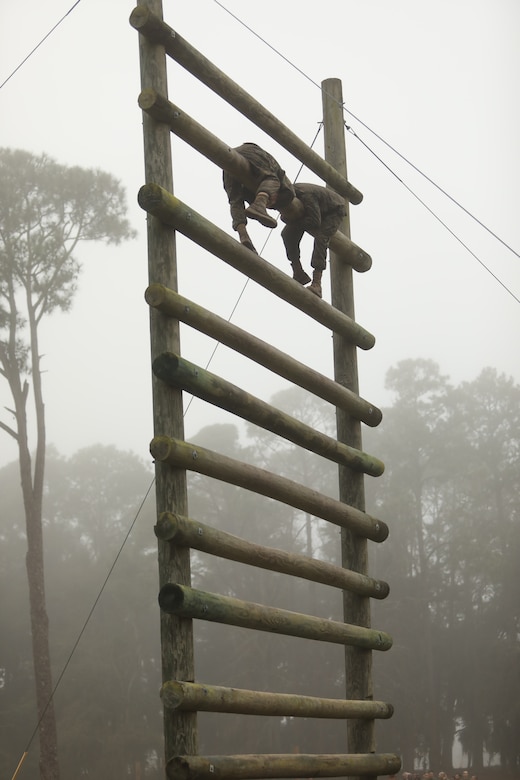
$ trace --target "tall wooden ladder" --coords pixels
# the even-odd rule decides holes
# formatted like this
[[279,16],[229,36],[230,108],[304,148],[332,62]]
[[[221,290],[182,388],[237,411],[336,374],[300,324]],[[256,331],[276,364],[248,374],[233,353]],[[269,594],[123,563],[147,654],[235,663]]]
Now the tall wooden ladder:
[[[145,182],[137,198],[147,214],[149,283],[145,296],[150,308],[154,433],[150,448],[155,462],[163,685],[165,760],[167,777],[198,780],[303,777],[372,777],[397,773],[401,765],[398,755],[375,753],[375,720],[392,717],[392,705],[372,698],[372,651],[390,649],[391,636],[370,626],[370,599],[387,597],[389,585],[368,575],[368,541],[382,543],[389,533],[386,524],[364,512],[364,474],[379,476],[384,467],[381,461],[361,450],[361,423],[376,427],[381,419],[381,410],[359,396],[356,349],[371,349],[376,339],[355,321],[352,270],[363,272],[371,267],[371,257],[351,241],[348,212],[341,229],[331,240],[331,304],[321,300],[174,196],[171,150],[171,132],[247,185],[248,171],[244,158],[169,100],[166,73],[168,57],[174,60],[271,137],[353,205],[363,197],[347,180],[341,81],[332,78],[322,83],[325,149],[324,159],[163,21],[162,0],[148,0],[133,10],[129,22],[139,32],[145,169]],[[215,686],[209,681],[195,681],[193,619],[344,645],[345,653],[346,699],[335,699]],[[177,281],[176,232],[180,233],[322,325],[333,337],[334,381],[179,294]],[[251,542],[188,516],[187,471],[195,471],[285,503],[341,527],[341,566]],[[339,501],[281,476],[185,441],[182,396],[184,390],[338,464]],[[345,720],[348,752],[339,754],[270,754],[198,755],[197,720],[198,711]],[[301,612],[294,612],[192,588],[190,569],[190,549],[331,586],[343,592],[344,622],[327,620]],[[205,334],[335,406],[338,438],[330,438],[221,378],[189,362],[180,352],[180,322]]]

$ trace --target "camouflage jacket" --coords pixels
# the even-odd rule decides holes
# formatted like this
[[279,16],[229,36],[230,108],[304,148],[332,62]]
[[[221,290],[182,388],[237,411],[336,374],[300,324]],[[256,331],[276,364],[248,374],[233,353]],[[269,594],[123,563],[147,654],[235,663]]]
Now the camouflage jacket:
[[312,234],[320,233],[324,222],[328,229],[330,223],[339,222],[346,213],[344,198],[332,190],[319,185],[308,183],[296,183],[294,187],[296,196],[302,203],[304,207],[304,214],[301,220],[303,229]]
[[[256,144],[249,142],[236,147],[235,150],[248,160],[252,174],[257,182],[258,187],[264,181],[266,191],[270,194],[276,192],[277,196],[276,208],[282,208],[294,198],[294,187],[275,158]],[[247,223],[244,202],[252,203],[258,190],[252,191],[224,170],[223,175],[223,184],[227,194],[232,218],[233,228],[236,229],[237,225]]]

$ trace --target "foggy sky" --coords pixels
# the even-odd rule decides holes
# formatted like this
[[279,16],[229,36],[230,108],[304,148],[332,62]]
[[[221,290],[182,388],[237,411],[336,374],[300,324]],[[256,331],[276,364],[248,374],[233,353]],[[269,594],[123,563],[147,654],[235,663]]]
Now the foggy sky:
[[[351,207],[352,239],[373,256],[373,270],[356,276],[356,319],[377,337],[373,351],[359,354],[361,394],[380,407],[388,401],[383,379],[388,368],[402,358],[431,357],[454,382],[474,379],[484,366],[493,366],[520,381],[518,346],[520,306],[405,188],[410,187],[491,270],[520,298],[519,259],[454,206],[366,129],[371,128],[516,250],[520,247],[518,218],[520,113],[516,83],[520,60],[517,43],[520,9],[515,0],[359,1],[327,0],[302,13],[300,3],[264,1],[261,8],[230,0],[221,3],[266,41],[259,40],[213,0],[164,1],[165,19],[178,32],[310,145],[322,120],[320,82],[331,77],[342,79],[344,104],[358,119],[346,113],[346,122],[374,153],[347,133],[348,179],[365,194],[362,205]],[[146,458],[152,436],[148,312],[143,296],[147,283],[145,215],[136,203],[138,188],[144,183],[137,34],[127,22],[134,3],[124,0],[83,0],[44,44],[0,90],[0,145],[49,155],[61,163],[107,170],[126,186],[130,217],[140,237],[117,248],[83,244],[76,253],[84,268],[73,310],[46,322],[41,331],[48,441],[66,455],[96,442],[133,450]],[[332,341],[330,333],[249,281],[231,321],[327,374],[332,373]],[[271,151],[294,179],[301,164],[173,62],[169,66],[169,98],[230,146],[253,140]],[[179,292],[228,319],[247,279],[180,236],[178,240]],[[0,83],[72,5],[72,0],[26,1],[2,6],[0,14]],[[175,195],[232,235],[231,222],[220,170],[173,136]],[[265,399],[287,385],[283,380],[220,347],[208,368]],[[249,233],[265,260],[289,272],[279,232],[253,224]],[[190,361],[206,367],[214,342],[183,328],[182,351]],[[229,418],[195,399],[186,416],[186,439],[206,424]],[[14,445],[4,434],[0,446],[0,465],[17,457]],[[0,384],[0,406],[11,405],[8,391]],[[302,245],[304,266],[309,266],[310,244]],[[299,181],[317,181],[315,176],[304,169]],[[323,134],[319,135],[314,149],[323,155]],[[324,280],[324,298],[330,300],[328,273]],[[284,61],[265,42],[284,54]]]

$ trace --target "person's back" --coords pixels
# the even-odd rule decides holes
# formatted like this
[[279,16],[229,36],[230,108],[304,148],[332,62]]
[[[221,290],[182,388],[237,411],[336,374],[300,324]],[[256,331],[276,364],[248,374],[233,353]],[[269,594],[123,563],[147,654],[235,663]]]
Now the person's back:
[[344,198],[335,191],[329,188],[319,185],[311,183],[295,183],[294,188],[296,197],[302,200],[305,209],[306,204],[311,205],[315,208],[319,208],[321,218],[326,215],[333,213],[338,213],[342,216],[346,214]]

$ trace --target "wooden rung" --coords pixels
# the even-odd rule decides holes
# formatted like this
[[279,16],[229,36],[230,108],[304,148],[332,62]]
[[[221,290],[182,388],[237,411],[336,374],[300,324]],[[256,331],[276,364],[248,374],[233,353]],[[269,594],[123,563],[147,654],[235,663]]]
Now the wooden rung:
[[153,283],[146,289],[145,298],[148,304],[166,316],[173,317],[192,327],[283,377],[294,384],[298,385],[340,408],[357,419],[374,428],[381,422],[382,416],[381,410],[349,389],[284,353],[273,346],[213,313],[198,304],[161,284]]
[[193,618],[267,632],[381,651],[389,650],[393,642],[390,635],[382,631],[339,622],[220,595],[174,583],[168,583],[162,586],[159,595],[159,605],[164,612],[187,618]]
[[297,778],[389,775],[398,773],[401,767],[400,757],[394,754],[268,754],[197,756],[175,756],[167,762],[167,777],[176,780],[216,780],[220,778],[228,780],[246,780],[250,778]]
[[314,429],[303,422],[261,400],[235,385],[176,354],[168,352],[160,355],[153,361],[153,371],[156,377],[176,388],[184,390],[201,399],[274,433],[303,448],[339,464],[375,477],[380,476],[384,470],[384,464],[377,458],[343,443]]
[[144,36],[154,42],[163,45],[166,53],[188,71],[283,146],[340,194],[347,198],[351,204],[359,204],[363,198],[362,193],[358,190],[328,162],[321,157],[299,138],[275,116],[218,68],[174,30],[145,6],[137,6],[130,15],[130,24]]
[[354,592],[361,596],[383,599],[387,597],[389,592],[389,585],[384,581],[319,560],[253,543],[200,522],[171,512],[160,513],[155,529],[156,536],[161,540],[170,541],[177,545],[190,547],[220,557],[261,568],[303,578],[308,580]]
[[240,689],[177,681],[167,681],[162,685],[161,696],[164,706],[174,709],[183,710],[273,716],[340,719],[387,719],[393,715],[393,705],[379,701],[357,701]]
[[195,471],[225,482],[233,484],[285,503],[340,526],[347,528],[360,536],[378,542],[384,541],[388,535],[388,526],[382,521],[376,519],[364,512],[279,475],[184,441],[165,436],[157,436],[150,443],[150,452],[156,461],[167,463],[175,467]]
[[347,341],[365,350],[371,349],[375,343],[375,337],[349,317],[296,282],[291,277],[250,250],[165,189],[154,183],[142,185],[138,194],[138,202],[141,207],[165,224],[174,228],[208,251],[285,301],[296,307],[321,324],[344,337]]
[[365,272],[371,269],[372,265],[372,258],[368,253],[357,245],[347,236],[338,230],[330,239],[330,248],[336,255],[339,259],[349,264],[352,268],[358,272]]

